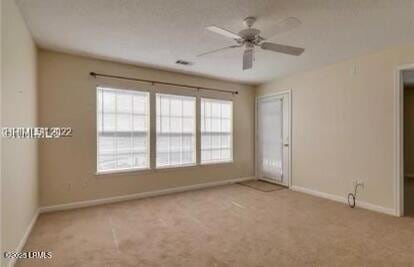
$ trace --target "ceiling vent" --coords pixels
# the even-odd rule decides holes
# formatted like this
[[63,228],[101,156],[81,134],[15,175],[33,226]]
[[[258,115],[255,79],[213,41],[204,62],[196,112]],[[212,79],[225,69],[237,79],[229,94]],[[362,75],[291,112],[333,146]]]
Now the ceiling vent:
[[177,60],[175,63],[179,65],[189,66],[194,64],[193,63],[188,61],[182,60]]

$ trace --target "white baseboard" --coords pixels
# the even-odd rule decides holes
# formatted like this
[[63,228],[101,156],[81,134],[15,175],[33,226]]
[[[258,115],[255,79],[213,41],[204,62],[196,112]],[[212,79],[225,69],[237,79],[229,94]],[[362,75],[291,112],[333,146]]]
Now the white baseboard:
[[357,199],[357,207],[360,207],[369,210],[374,211],[385,214],[399,217],[396,212],[393,208],[388,208],[381,206],[373,204],[367,202],[359,201]]
[[186,186],[170,188],[161,190],[131,194],[113,197],[90,200],[84,201],[74,202],[63,204],[58,205],[46,206],[40,208],[40,213],[43,213],[59,211],[73,209],[87,207],[118,202],[138,199],[157,196],[180,192],[200,189],[241,182],[256,179],[255,177],[242,177],[228,180],[218,181],[205,183]]
[[[14,251],[15,252],[21,252],[23,249],[32,230],[36,222],[39,215],[39,208],[35,213],[30,223],[26,229],[17,247]],[[17,259],[15,258],[13,258],[9,260],[8,267],[14,267],[15,263],[16,265]]]
[[[340,196],[327,193],[307,188],[296,186],[292,186],[289,188],[295,191],[300,192],[327,199],[342,203],[347,204],[347,198],[345,197]],[[357,200],[356,203],[356,207],[358,207],[369,210],[389,215],[396,216],[396,213],[394,209],[381,206]]]

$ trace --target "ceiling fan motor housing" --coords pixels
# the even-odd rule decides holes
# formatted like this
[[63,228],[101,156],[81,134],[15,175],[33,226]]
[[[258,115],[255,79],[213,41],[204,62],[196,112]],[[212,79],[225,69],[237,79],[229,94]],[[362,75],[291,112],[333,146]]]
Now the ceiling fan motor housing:
[[249,28],[252,27],[256,20],[256,17],[250,16],[248,17],[246,17],[243,21],[247,28],[248,26]]
[[248,41],[252,41],[251,42],[256,40],[260,33],[260,30],[253,28],[246,28],[248,29],[244,29],[239,32],[239,36],[244,40]]

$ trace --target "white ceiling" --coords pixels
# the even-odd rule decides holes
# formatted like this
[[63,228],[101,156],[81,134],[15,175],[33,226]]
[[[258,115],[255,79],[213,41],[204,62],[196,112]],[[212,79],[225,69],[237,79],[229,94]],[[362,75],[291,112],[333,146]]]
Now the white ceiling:
[[[261,83],[284,75],[335,62],[364,53],[407,42],[414,42],[414,0],[17,0],[24,16],[37,44],[43,48],[153,67],[254,84]],[[272,29],[277,21],[293,15],[302,21],[302,25],[294,30],[272,37],[270,41],[307,48],[301,57],[283,55],[257,49],[253,70],[242,71],[242,50],[236,49],[200,58],[195,57],[198,53],[233,44],[232,40],[227,39],[204,29],[208,25],[214,24],[237,32],[243,28],[242,19],[250,15],[257,16],[258,20],[254,27],[261,29],[264,37],[272,35]],[[178,58],[194,62],[194,66],[181,66],[174,64]]]

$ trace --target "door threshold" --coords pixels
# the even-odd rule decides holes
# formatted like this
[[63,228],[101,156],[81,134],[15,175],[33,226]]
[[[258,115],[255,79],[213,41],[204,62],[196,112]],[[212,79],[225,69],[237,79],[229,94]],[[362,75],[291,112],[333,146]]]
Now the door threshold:
[[281,183],[278,182],[267,178],[261,177],[263,178],[258,178],[258,180],[259,180],[273,184],[274,184],[284,187],[289,188],[289,186],[285,184]]

